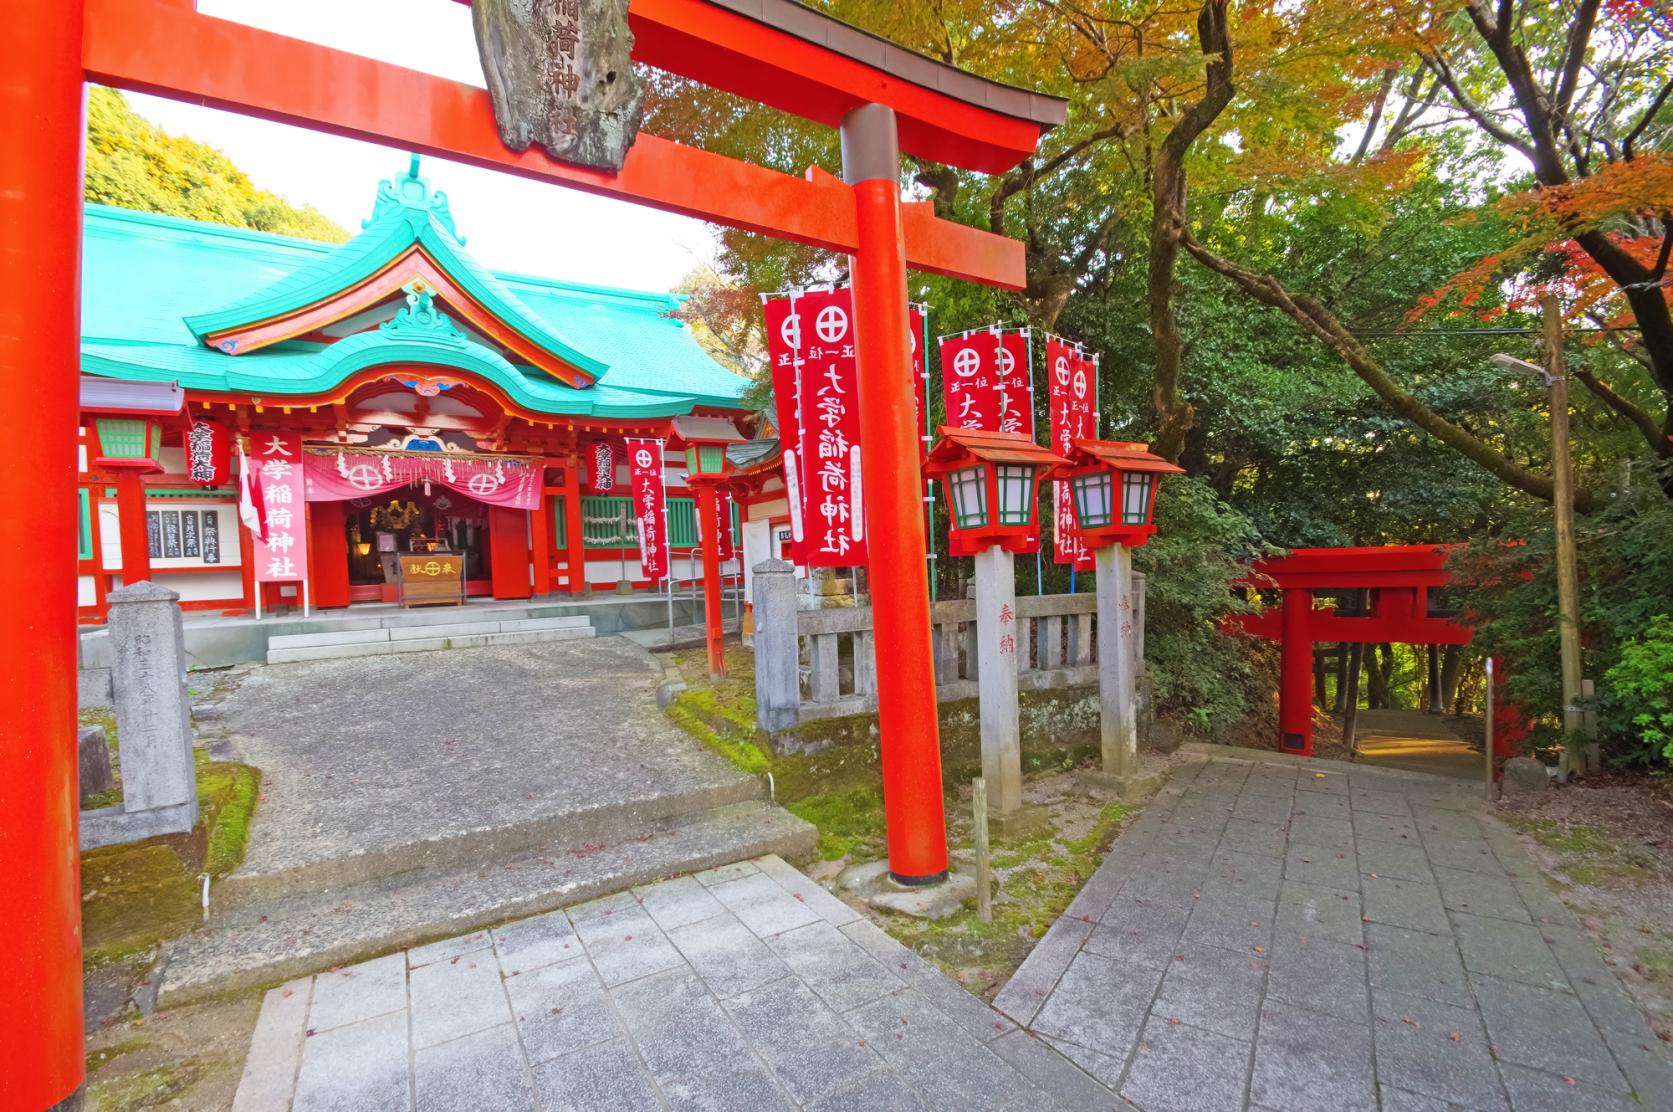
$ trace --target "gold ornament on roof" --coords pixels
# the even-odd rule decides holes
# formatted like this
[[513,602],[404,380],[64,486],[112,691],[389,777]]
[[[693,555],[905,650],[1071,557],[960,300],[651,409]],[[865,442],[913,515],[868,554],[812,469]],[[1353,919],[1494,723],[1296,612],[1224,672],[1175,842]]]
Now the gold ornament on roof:
[[419,518],[422,512],[416,504],[410,501],[403,506],[396,498],[386,506],[375,508],[368,514],[373,527],[397,532],[405,529]]

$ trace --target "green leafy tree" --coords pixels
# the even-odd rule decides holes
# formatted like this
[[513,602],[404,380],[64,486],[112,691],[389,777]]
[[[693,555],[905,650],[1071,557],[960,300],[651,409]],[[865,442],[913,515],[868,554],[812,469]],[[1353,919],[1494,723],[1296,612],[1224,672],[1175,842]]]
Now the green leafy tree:
[[197,140],[169,134],[135,112],[120,92],[96,86],[89,89],[84,194],[86,201],[327,242],[345,242],[348,232],[311,206],[296,207],[271,192],[261,190],[221,152]]

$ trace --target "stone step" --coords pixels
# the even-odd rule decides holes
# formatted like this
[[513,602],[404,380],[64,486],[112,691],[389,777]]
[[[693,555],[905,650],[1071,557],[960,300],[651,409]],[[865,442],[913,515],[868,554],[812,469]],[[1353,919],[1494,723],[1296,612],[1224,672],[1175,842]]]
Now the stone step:
[[449,622],[417,621],[401,623],[389,618],[373,626],[329,630],[300,634],[280,634],[269,637],[269,649],[285,649],[352,644],[361,644],[408,639],[438,638],[493,633],[561,629],[590,628],[590,620],[583,615],[524,618],[478,618],[454,614]]
[[[426,627],[410,631],[380,630],[385,639],[290,646],[269,647],[266,660],[269,664],[326,659],[338,659],[462,648],[560,641],[593,637],[595,632],[590,625],[569,625],[552,628],[522,629],[505,632],[489,630],[438,636],[434,631],[442,627]],[[395,632],[421,634],[391,640],[388,635]],[[331,638],[332,634],[294,635],[309,638]]]
[[[578,807],[509,824],[482,827],[373,849],[350,849],[340,854],[297,861],[278,861],[260,870],[247,864],[218,882],[213,902],[217,913],[295,894],[324,891],[407,873],[416,869],[435,870],[475,864],[544,845],[600,843],[734,804],[759,801],[765,790],[758,778],[737,776],[719,782]],[[261,832],[258,814],[256,834]]]
[[798,861],[810,854],[816,842],[816,828],[775,806],[758,801],[734,804],[644,827],[636,833],[582,842],[562,841],[446,869],[418,871],[323,892],[292,895],[213,916],[209,924],[170,945],[162,975],[158,1004],[166,1007],[229,992],[265,986],[380,954],[568,905],[674,875],[772,853]]

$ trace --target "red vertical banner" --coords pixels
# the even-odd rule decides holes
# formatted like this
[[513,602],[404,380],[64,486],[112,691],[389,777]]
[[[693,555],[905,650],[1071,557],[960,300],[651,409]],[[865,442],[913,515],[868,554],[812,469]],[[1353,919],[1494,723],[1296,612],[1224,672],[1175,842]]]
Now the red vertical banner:
[[920,467],[925,461],[929,449],[927,419],[927,375],[925,361],[927,307],[911,304],[908,311],[916,408],[916,424],[920,453]]
[[[1074,441],[1096,436],[1096,363],[1082,354],[1078,347],[1056,337],[1048,337],[1046,348],[1048,403],[1052,451],[1068,456]],[[1054,484],[1055,563],[1072,565],[1077,570],[1091,570],[1095,565],[1095,558],[1079,533],[1073,511],[1070,483],[1058,480]]]
[[1035,429],[1030,341],[1029,333],[1021,331],[1000,333],[996,380],[999,392],[998,431],[1017,433],[1033,441]]
[[615,492],[616,454],[614,445],[609,440],[594,440],[584,448],[582,465],[588,480],[587,485],[592,494],[611,495]]
[[666,577],[669,568],[668,537],[666,526],[663,466],[663,442],[659,440],[628,440],[627,445],[630,465],[631,487],[639,543],[641,568],[644,575],[653,582]]
[[944,399],[948,426],[960,429],[997,430],[1000,426],[999,361],[998,356],[1000,337],[996,331],[981,330],[942,338],[940,344]]
[[724,486],[716,485],[715,500],[717,549],[718,559],[722,562],[730,561],[737,555],[733,539],[732,516],[733,499],[730,490]]
[[783,558],[798,563],[799,545],[803,537],[804,481],[805,470],[800,431],[800,374],[803,349],[802,336],[801,293],[763,299],[764,329],[771,367],[775,411],[788,504],[792,521],[791,540],[784,547]]
[[804,347],[801,363],[799,420],[803,445],[802,477],[803,535],[798,550],[799,562],[807,566],[858,566],[866,563],[862,498],[858,381],[851,291],[844,289],[803,294],[797,301]]
[[245,462],[254,469],[260,484],[265,511],[265,536],[253,536],[255,577],[258,582],[298,582],[305,579],[307,564],[307,538],[301,437],[295,433],[253,432],[251,436],[252,451]]

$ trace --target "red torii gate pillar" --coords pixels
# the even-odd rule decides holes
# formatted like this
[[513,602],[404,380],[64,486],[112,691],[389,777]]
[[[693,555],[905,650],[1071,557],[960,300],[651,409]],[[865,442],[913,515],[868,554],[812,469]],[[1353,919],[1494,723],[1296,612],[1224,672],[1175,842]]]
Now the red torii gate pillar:
[[0,614],[0,799],[0,938],[5,939],[4,981],[13,991],[0,1015],[0,1107],[23,1109],[54,1108],[77,1092],[83,1080],[83,1042],[75,702],[76,504],[73,494],[78,466],[75,433],[79,417],[79,278],[82,177],[82,4],[12,4],[0,53],[0,271],[6,275],[7,296],[0,298],[0,372],[8,383],[28,384],[29,412],[12,426],[11,462],[0,468],[0,518],[21,526],[0,533],[0,580],[7,592]]
[[1280,746],[1286,751],[1308,754],[1312,753],[1314,643],[1311,625],[1313,591],[1303,588],[1286,588],[1282,594],[1279,718]]

